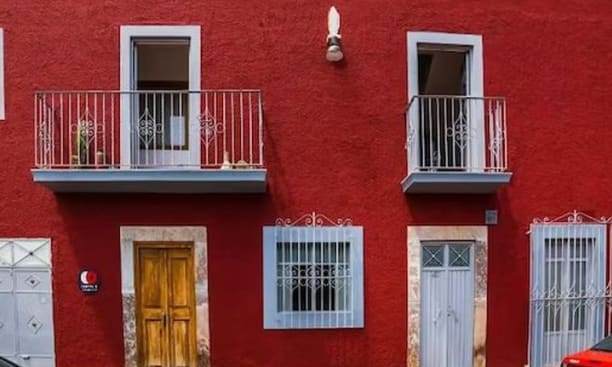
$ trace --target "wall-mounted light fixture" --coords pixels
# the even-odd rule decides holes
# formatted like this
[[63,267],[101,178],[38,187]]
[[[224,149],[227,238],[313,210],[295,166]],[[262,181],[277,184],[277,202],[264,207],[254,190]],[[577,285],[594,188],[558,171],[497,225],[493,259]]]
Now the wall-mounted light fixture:
[[337,62],[343,59],[343,52],[341,42],[341,35],[339,34],[340,26],[340,16],[336,8],[332,6],[329,11],[328,16],[328,25],[327,48],[326,57],[328,61],[333,62]]

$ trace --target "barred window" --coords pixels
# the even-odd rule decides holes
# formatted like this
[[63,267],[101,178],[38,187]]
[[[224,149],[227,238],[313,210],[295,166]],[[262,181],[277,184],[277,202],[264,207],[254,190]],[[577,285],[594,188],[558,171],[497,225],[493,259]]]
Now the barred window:
[[348,297],[350,293],[350,243],[345,242],[317,243],[294,242],[292,243],[277,243],[277,309],[281,311],[344,311],[348,309]]
[[264,327],[268,329],[317,328],[346,328],[363,326],[362,228],[349,226],[327,227],[277,227],[264,227]]
[[587,284],[593,284],[592,274],[586,270],[592,265],[594,238],[553,238],[544,240],[545,250],[544,286],[551,301],[544,307],[544,331],[549,332],[557,332],[566,330],[573,331],[586,330],[586,310],[587,306],[584,300],[588,295]]
[[609,334],[609,325],[605,324],[606,316],[609,312],[609,298],[605,276],[607,253],[608,223],[579,212],[573,212],[553,220],[536,220],[530,227],[531,252],[530,337],[530,366],[557,365],[564,355],[590,347],[604,336]]

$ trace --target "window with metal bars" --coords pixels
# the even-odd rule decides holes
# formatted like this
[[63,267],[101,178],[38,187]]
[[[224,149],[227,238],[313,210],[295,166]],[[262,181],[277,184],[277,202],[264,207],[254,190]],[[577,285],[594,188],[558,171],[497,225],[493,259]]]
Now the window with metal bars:
[[270,329],[313,328],[340,328],[363,327],[362,227],[264,227],[264,327]]
[[589,347],[609,333],[611,325],[606,325],[605,314],[609,309],[609,287],[606,283],[607,231],[607,224],[590,218],[574,211],[569,217],[562,217],[557,221],[539,222],[532,224],[530,231],[531,243],[531,284],[530,307],[530,346],[529,365],[536,367],[557,365],[563,356]]
[[555,300],[548,303],[544,310],[544,332],[574,331],[585,330],[586,316],[586,305],[584,301],[587,291],[587,284],[591,284],[593,281],[591,272],[587,271],[587,266],[591,265],[594,239],[590,238],[568,239],[557,238],[545,240],[545,262],[544,287],[548,290],[550,299]]
[[292,242],[294,243],[277,243],[276,255],[277,261],[277,308],[282,311],[334,311],[347,310],[351,284],[350,259],[350,243],[325,242],[307,243]]

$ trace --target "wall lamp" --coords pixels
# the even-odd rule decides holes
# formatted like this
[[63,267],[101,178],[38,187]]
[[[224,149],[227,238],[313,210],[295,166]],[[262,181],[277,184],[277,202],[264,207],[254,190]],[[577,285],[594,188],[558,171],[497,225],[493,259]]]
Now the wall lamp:
[[327,48],[326,57],[328,61],[333,62],[338,62],[344,58],[341,42],[341,35],[339,34],[340,26],[340,16],[336,8],[332,6],[329,11],[328,16],[328,25]]

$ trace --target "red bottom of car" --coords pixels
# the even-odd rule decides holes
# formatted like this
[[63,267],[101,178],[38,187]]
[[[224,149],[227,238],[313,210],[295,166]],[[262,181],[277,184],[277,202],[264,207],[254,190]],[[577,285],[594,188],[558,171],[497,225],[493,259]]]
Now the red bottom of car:
[[612,336],[610,336],[601,341],[591,348],[578,353],[566,356],[561,363],[561,367],[612,367]]

